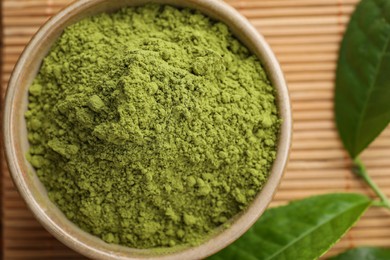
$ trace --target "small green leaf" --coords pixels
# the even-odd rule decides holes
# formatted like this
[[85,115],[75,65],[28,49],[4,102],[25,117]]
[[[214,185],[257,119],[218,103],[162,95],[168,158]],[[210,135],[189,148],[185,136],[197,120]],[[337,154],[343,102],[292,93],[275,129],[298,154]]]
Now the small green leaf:
[[371,200],[365,196],[358,194],[327,194],[306,199],[290,203],[289,205],[267,210],[255,225],[237,241],[225,249],[215,255],[210,257],[211,260],[233,260],[237,259],[244,260],[290,259],[311,260],[317,258],[323,254],[335,243],[341,238],[360,217],[371,204]]
[[360,247],[362,248],[358,248],[347,251],[337,256],[331,258],[328,260],[389,260],[390,258],[390,249],[379,248],[367,247]]
[[356,158],[386,127],[390,121],[390,0],[363,0],[358,6],[352,17],[342,43],[339,56],[336,79],[335,108],[337,126],[344,145],[350,154],[352,158]]

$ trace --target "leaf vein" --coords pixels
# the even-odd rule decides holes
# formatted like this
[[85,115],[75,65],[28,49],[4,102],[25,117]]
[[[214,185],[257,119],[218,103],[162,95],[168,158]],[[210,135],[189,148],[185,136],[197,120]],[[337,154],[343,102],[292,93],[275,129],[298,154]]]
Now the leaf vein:
[[317,225],[309,229],[305,232],[304,231],[301,235],[294,239],[272,255],[267,258],[267,260],[270,259],[272,259],[283,253],[286,249],[290,247],[294,244],[295,244],[301,240],[306,236],[316,230],[337,218],[339,215],[349,211],[359,206],[363,205],[367,203],[366,201],[362,201],[361,203],[357,204],[354,205],[336,215],[331,217],[330,219],[325,220],[319,225]]
[[[382,65],[384,60],[384,56],[386,55],[386,50],[388,49],[390,42],[390,34],[388,34],[386,40],[386,42],[380,53],[379,58],[379,62],[375,70],[375,76],[373,77],[373,81],[370,85],[368,91],[366,100],[370,100],[375,86],[377,81],[380,74],[380,69]],[[366,115],[367,111],[368,102],[364,102],[362,112],[359,117],[357,125],[357,134],[355,135],[354,146],[355,151],[356,151],[356,147],[358,142],[359,142],[359,138],[362,127],[363,122]],[[376,6],[381,12],[382,16],[389,26],[389,22],[383,12],[379,7],[377,1],[374,1],[374,2]],[[359,25],[359,21],[357,21],[358,27],[362,28]],[[357,154],[355,154],[356,158]]]

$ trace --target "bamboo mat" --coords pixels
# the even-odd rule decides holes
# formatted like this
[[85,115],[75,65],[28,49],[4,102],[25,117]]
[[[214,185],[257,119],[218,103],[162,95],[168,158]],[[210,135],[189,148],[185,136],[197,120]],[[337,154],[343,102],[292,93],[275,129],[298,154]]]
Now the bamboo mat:
[[[286,175],[272,205],[276,206],[292,200],[312,195],[333,192],[359,192],[372,195],[366,187],[349,172],[350,162],[338,139],[333,120],[333,82],[339,43],[351,13],[358,0],[227,0],[252,22],[267,39],[281,63],[286,75],[291,94],[294,121],[294,132],[292,154]],[[64,246],[45,231],[36,221],[19,196],[13,185],[3,161],[2,168],[2,210],[3,237],[2,242],[4,259],[66,259],[82,257]],[[43,22],[69,2],[69,0],[3,0],[3,46],[2,87],[3,95],[13,66],[25,45]],[[354,246],[369,245],[390,247],[390,214],[384,210],[375,208],[369,210],[357,225],[332,249],[328,255],[334,254]],[[375,181],[376,181],[390,197],[390,129],[389,127],[362,157]]]

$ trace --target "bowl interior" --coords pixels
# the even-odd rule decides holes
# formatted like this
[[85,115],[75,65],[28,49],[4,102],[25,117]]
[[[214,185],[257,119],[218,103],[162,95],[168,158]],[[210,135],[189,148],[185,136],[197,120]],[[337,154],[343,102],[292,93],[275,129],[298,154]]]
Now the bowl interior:
[[[279,65],[272,52],[264,40],[249,23],[233,9],[219,0],[183,0],[81,0],[66,8],[45,24],[35,36],[23,53],[15,68],[9,84],[5,105],[4,120],[4,139],[8,163],[14,182],[30,208],[42,224],[56,237],[71,248],[92,258],[107,259],[132,259],[147,258],[170,259],[184,259],[203,258],[218,251],[232,242],[245,232],[265,210],[278,186],[286,164],[290,147],[291,133],[291,117],[290,106],[287,88]],[[54,42],[61,34],[64,28],[88,16],[103,12],[113,11],[126,6],[142,5],[150,2],[175,5],[181,7],[190,7],[199,10],[213,18],[226,23],[237,38],[241,40],[252,52],[258,56],[264,65],[270,79],[277,90],[277,101],[280,114],[283,119],[278,146],[277,156],[266,185],[246,210],[231,220],[231,228],[224,230],[218,230],[210,239],[200,246],[191,248],[183,248],[143,250],[129,248],[117,245],[111,245],[81,230],[68,220],[48,198],[45,189],[35,174],[34,170],[25,158],[28,148],[26,123],[24,117],[28,101],[28,89],[40,68],[41,62]]]

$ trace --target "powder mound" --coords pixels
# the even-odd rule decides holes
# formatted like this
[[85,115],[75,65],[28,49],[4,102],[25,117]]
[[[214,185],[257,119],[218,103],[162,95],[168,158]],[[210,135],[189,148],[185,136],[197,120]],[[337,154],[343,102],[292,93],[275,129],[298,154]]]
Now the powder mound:
[[196,11],[157,5],[123,9],[113,14],[102,14],[85,19],[67,28],[46,57],[38,74],[30,89],[28,110],[26,114],[30,147],[28,158],[48,192],[50,199],[78,226],[110,243],[116,243],[138,248],[150,248],[199,243],[213,231],[245,208],[264,185],[275,157],[277,139],[280,123],[274,97],[274,91],[258,59],[253,55],[231,34],[226,25],[212,20]]

